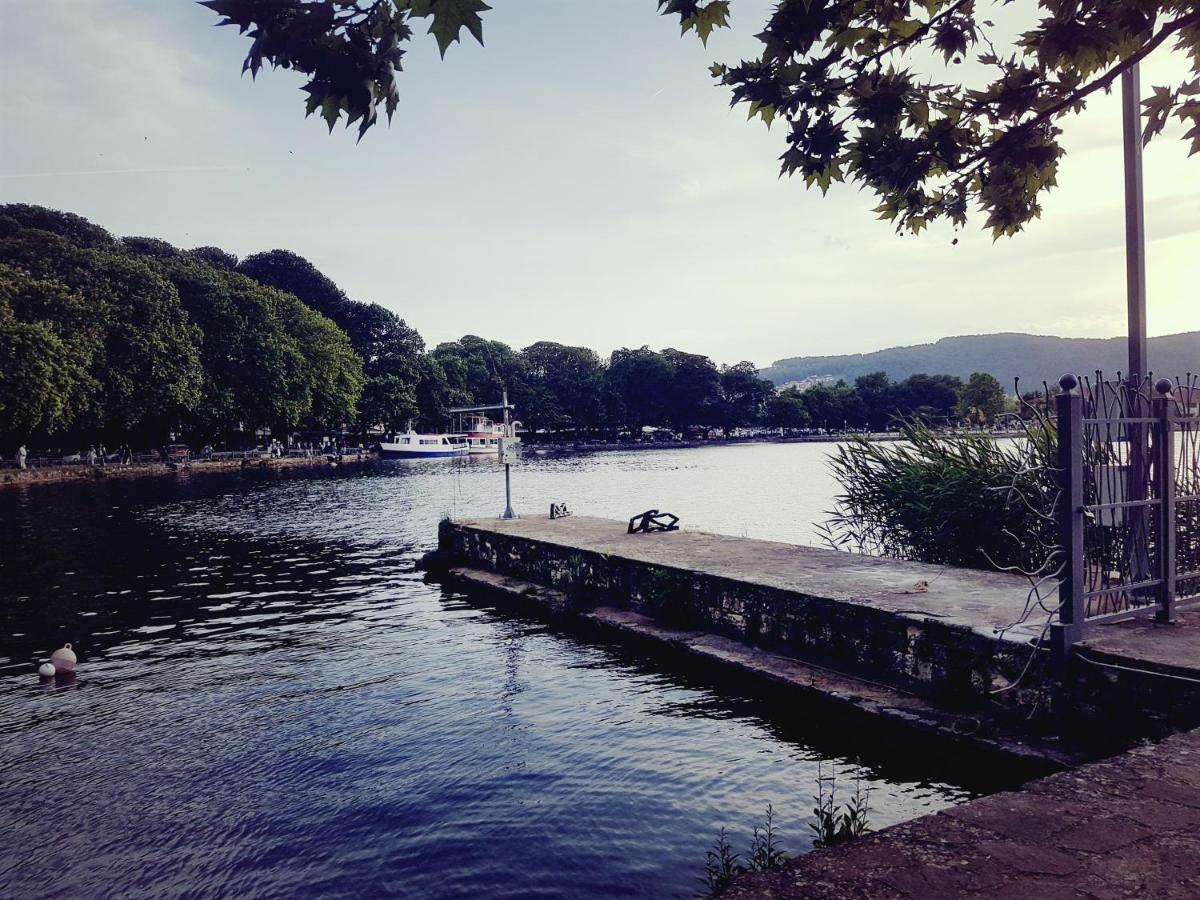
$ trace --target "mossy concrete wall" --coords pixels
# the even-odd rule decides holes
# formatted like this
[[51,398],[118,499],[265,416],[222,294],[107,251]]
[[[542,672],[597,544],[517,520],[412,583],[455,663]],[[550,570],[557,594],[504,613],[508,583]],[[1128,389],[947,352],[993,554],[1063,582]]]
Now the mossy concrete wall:
[[[862,602],[780,588],[677,565],[544,541],[471,524],[443,521],[438,542],[443,556],[457,564],[474,566],[562,591],[579,607],[614,606],[628,608],[675,627],[696,629],[731,637],[751,645],[913,692],[945,708],[970,709],[985,704],[1026,713],[1044,704],[1046,685],[1044,663],[1028,644],[999,640],[989,634],[918,611],[906,616]],[[1024,669],[1026,674],[1017,687],[1011,687]],[[844,596],[854,595],[854,585],[848,584]]]

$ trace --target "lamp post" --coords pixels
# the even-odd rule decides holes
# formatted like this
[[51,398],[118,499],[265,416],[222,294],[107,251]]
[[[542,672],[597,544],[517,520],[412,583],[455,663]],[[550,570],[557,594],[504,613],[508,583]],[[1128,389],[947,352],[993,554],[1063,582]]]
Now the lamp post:
[[[1140,389],[1148,374],[1144,209],[1139,66],[1135,64],[1121,74],[1124,169],[1128,371],[1125,388],[1126,414],[1135,420],[1126,426],[1129,454],[1127,471],[1126,498],[1132,501],[1145,499],[1149,491],[1149,429],[1136,420],[1149,415],[1149,399]],[[1132,579],[1137,583],[1151,577],[1149,516],[1145,507],[1134,507],[1131,518],[1129,560]]]
[[1121,75],[1123,116],[1126,266],[1128,329],[1128,376],[1133,381],[1147,376],[1146,295],[1144,209],[1139,66],[1135,64]]

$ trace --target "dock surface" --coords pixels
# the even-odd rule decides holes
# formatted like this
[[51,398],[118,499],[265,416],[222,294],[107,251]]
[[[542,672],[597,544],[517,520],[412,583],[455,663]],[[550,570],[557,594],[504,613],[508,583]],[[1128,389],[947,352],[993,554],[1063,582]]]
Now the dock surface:
[[[465,520],[457,524],[583,551],[596,552],[805,595],[868,606],[901,616],[959,625],[989,636],[1017,620],[1023,608],[1031,585],[1021,576],[874,557],[827,549],[684,530],[660,533],[626,535],[623,523],[601,518],[573,516],[559,519],[540,518]],[[1040,623],[1009,631],[1008,639],[1024,643],[1041,631]]]
[[[867,556],[828,549],[685,530],[661,533],[627,535],[621,522],[603,518],[572,516],[553,520],[546,517],[464,520],[458,524],[577,550],[596,552],[879,609],[902,617],[964,627],[982,635],[1023,645],[1042,634],[1046,616],[1035,614],[1015,628],[1029,598],[1030,582],[1023,576]],[[1150,671],[1200,679],[1200,615],[1183,613],[1176,624],[1164,626],[1145,619],[1105,624],[1093,630],[1079,647],[1099,663],[1146,669]],[[1054,588],[1042,588],[1048,606],[1055,602]]]
[[722,896],[728,900],[837,900],[872,898],[1013,898],[1045,900],[1060,898],[1151,898],[1185,900],[1200,897],[1200,731],[1193,731],[1116,757],[1032,782],[1019,791],[997,794],[859,838],[839,847],[798,857],[781,872],[743,876]]

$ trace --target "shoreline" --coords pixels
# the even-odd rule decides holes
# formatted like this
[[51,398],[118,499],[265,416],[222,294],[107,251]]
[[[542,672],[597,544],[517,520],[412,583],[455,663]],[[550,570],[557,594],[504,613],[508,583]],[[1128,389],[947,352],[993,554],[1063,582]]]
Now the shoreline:
[[[48,484],[78,482],[95,482],[109,479],[160,478],[197,474],[224,473],[237,471],[258,472],[308,468],[331,467],[331,461],[323,455],[308,457],[262,457],[231,460],[195,460],[184,466],[160,462],[150,463],[136,463],[126,466],[113,463],[107,466],[77,464],[22,469],[8,468],[0,470],[0,489],[36,484]],[[359,465],[374,461],[378,458],[372,453],[361,456],[347,456],[340,465]]]

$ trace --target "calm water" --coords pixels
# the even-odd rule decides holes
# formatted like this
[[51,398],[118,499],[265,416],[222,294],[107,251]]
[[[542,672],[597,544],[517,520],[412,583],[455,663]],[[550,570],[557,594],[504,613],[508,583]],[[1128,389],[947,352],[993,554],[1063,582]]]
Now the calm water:
[[[743,689],[730,688],[674,662],[549,625],[422,582],[412,564],[432,543],[443,514],[497,514],[504,502],[494,461],[382,463],[368,474],[323,472],[286,478],[221,476],[0,490],[0,896],[356,896],[451,897],[688,896],[694,892],[704,851],[722,825],[740,848],[769,801],[786,848],[805,851],[818,769],[870,790],[871,821],[879,827],[973,797],[971,790],[939,782],[938,766],[881,754],[879,743]],[[575,511],[626,518],[652,505],[678,513],[690,527],[801,543],[815,540],[813,529],[834,492],[820,445],[792,444],[533,459],[513,471],[517,512],[543,515],[551,500],[565,500]],[[82,671],[72,685],[39,685],[33,664],[68,639],[79,651]]]

